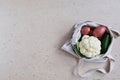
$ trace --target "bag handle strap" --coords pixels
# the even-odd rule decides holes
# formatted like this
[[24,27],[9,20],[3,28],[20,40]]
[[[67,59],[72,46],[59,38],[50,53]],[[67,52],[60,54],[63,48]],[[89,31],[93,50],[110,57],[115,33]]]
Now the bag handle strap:
[[81,67],[82,64],[84,60],[83,59],[79,59],[79,61],[73,73],[75,73],[73,74],[82,78],[87,77],[93,73],[95,72],[99,72],[103,74],[107,74],[107,73],[111,72],[114,66],[114,63],[115,61],[111,55],[109,55],[106,57],[107,61],[106,59],[107,63],[107,64],[105,68],[99,68],[91,69],[87,71],[82,74],[80,73]]

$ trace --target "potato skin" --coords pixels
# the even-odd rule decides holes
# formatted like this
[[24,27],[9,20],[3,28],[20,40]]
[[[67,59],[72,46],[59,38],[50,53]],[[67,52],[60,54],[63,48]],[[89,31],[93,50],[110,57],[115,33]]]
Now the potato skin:
[[100,40],[105,33],[106,31],[107,30],[105,26],[101,25],[97,27],[96,27],[93,32],[93,36],[99,38]]
[[86,35],[90,33],[90,27],[86,25],[82,27],[81,32],[82,35]]

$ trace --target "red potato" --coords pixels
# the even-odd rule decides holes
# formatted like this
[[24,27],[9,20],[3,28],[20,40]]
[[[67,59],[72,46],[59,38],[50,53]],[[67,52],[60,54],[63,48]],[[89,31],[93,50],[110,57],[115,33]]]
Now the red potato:
[[81,32],[82,35],[86,35],[90,33],[90,27],[87,25],[86,25],[82,27]]
[[106,31],[107,30],[105,26],[101,25],[97,27],[93,30],[93,36],[97,37],[97,38],[101,39],[101,38],[104,34]]

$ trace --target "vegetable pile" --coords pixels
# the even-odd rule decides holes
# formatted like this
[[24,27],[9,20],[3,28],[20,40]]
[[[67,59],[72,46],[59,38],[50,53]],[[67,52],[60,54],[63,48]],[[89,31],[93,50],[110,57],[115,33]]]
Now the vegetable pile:
[[77,41],[75,45],[73,45],[73,49],[76,54],[81,57],[90,58],[98,56],[98,55],[106,53],[106,51],[107,51],[110,44],[111,40],[110,34],[107,27],[103,25],[100,25],[96,27],[88,25],[84,25],[84,27],[83,25],[80,31],[81,36],[78,41]]

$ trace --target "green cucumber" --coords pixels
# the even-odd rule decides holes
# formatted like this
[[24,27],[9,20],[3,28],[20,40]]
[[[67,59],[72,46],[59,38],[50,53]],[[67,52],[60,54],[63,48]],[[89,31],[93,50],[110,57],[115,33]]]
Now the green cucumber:
[[110,42],[111,42],[110,35],[109,33],[105,33],[101,41],[101,46],[102,50],[101,48],[101,54],[105,53],[108,49]]

